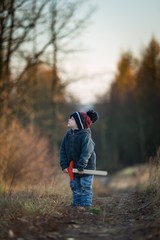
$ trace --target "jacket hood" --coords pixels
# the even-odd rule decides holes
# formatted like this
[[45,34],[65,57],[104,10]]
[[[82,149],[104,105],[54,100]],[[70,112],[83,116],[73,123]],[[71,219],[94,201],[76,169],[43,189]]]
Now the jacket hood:
[[68,130],[68,134],[73,134],[73,133],[77,135],[82,134],[86,134],[91,135],[91,131],[90,128],[87,128],[82,130],[76,129],[74,130],[70,129]]

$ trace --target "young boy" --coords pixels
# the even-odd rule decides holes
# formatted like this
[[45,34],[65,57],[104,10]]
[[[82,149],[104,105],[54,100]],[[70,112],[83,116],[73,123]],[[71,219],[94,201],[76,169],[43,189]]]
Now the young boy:
[[72,202],[71,206],[82,206],[84,207],[92,205],[92,191],[93,175],[87,175],[83,174],[83,169],[96,169],[96,156],[94,150],[95,144],[92,139],[90,127],[92,123],[96,122],[99,116],[96,111],[91,110],[87,112],[76,112],[72,113],[68,121],[68,128],[70,128],[66,133],[62,141],[60,149],[60,164],[63,172],[68,173],[67,167],[68,168],[71,160],[75,161],[74,162],[74,168],[78,168],[78,173],[73,175],[75,180],[70,182],[70,186],[72,191]]

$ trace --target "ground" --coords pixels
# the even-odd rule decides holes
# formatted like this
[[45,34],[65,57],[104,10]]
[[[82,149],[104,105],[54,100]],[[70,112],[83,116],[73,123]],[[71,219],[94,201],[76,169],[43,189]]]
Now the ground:
[[159,230],[160,219],[156,219],[155,212],[153,215],[150,202],[144,205],[138,193],[124,192],[121,192],[103,197],[96,197],[94,200],[94,207],[91,209],[82,209],[68,208],[64,207],[59,210],[59,216],[52,217],[47,215],[42,217],[38,216],[33,218],[31,215],[25,216],[20,214],[13,218],[11,217],[6,226],[4,222],[5,233],[2,239],[33,240],[31,239],[43,240],[50,239],[71,240],[92,239],[126,240],[139,239],[137,240],[152,239],[160,239],[160,228]]
[[[143,192],[139,191],[135,188],[107,189],[107,187],[105,192],[103,188],[103,194],[95,195],[93,199],[93,207],[85,209],[73,208],[66,207],[66,205],[57,206],[56,210],[56,214],[52,215],[46,214],[28,214],[21,211],[7,215],[3,215],[0,221],[1,230],[0,239],[5,240],[11,239],[24,240],[47,240],[51,239],[56,240],[79,240],[84,239],[89,240],[93,239],[104,240],[108,239],[109,240],[153,240],[160,239],[160,219],[159,202],[157,202],[157,208],[155,208],[155,203],[150,198],[146,199]],[[112,181],[112,186],[114,185]]]

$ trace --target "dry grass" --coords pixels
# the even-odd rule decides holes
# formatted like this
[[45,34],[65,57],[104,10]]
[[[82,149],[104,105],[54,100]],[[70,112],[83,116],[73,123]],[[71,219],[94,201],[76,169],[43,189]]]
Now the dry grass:
[[0,189],[9,187],[10,188],[16,185],[21,183],[22,185],[26,184],[32,184],[36,185],[40,180],[45,181],[49,179],[54,175],[56,175],[57,170],[53,162],[53,155],[50,149],[50,146],[48,140],[40,135],[40,134],[34,127],[30,126],[26,129],[21,127],[17,121],[13,121],[10,125],[6,127],[5,125],[1,124],[0,129],[0,181]]
[[155,201],[159,201],[160,197],[160,147],[157,151],[157,155],[153,158],[150,158],[150,166],[149,179],[149,183],[146,189],[146,196],[147,196],[155,200]]
[[53,216],[58,215],[60,214],[59,209],[64,206],[64,205],[69,204],[70,196],[69,186],[66,182],[66,178],[62,179],[62,178],[61,174],[60,176],[53,180],[50,184],[46,185],[46,183],[35,186],[27,186],[29,187],[24,186],[20,188],[13,188],[12,191],[3,190],[0,194],[0,215],[5,218],[14,217],[18,216],[19,215],[28,215],[28,214],[32,216],[39,215],[44,215]]
[[58,208],[62,206],[66,203],[67,196],[65,195],[59,194],[59,195],[47,192],[43,194],[38,194],[40,193],[25,191],[27,192],[17,192],[14,194],[9,195],[7,194],[1,196],[0,201],[0,212],[1,216],[13,216],[29,214],[34,215],[54,215],[58,214]]
[[160,147],[157,152],[157,154],[154,158],[150,158],[149,165],[149,176],[146,187],[143,190],[136,193],[136,197],[135,202],[139,203],[140,205],[138,209],[138,210],[147,216],[151,219],[156,219],[157,223],[158,222],[160,221],[160,197]]
[[55,219],[62,217],[63,213],[61,210],[63,206],[67,204],[68,198],[69,200],[68,192],[60,192],[58,193],[54,192],[54,189],[49,188],[44,191],[43,189],[31,189],[27,188],[29,189],[19,191],[9,192],[5,192],[1,193],[0,198],[0,239],[8,239],[13,238],[19,234],[21,237],[24,233],[25,236],[35,234],[40,234],[40,231],[43,231],[43,228],[50,226],[52,224],[54,229],[55,225]]

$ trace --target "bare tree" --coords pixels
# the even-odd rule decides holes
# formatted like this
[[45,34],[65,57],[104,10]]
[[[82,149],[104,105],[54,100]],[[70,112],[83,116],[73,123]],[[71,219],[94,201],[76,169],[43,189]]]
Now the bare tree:
[[[11,63],[16,55],[21,52],[23,56],[23,58],[27,58],[28,52],[26,55],[20,51],[22,47],[23,48],[26,43],[28,44],[32,41],[31,34],[35,27],[42,18],[44,9],[48,0],[41,0],[38,6],[35,8],[34,15],[32,9],[34,1],[28,0],[27,1],[23,0],[2,0],[0,3],[0,92],[1,100],[0,98],[1,108],[2,113],[4,108],[7,108],[9,96],[15,82],[11,81],[12,75]],[[41,49],[40,51],[36,52],[32,59],[36,59],[44,52],[46,48],[50,43],[49,40]],[[22,73],[31,63],[29,60],[28,62],[17,78],[16,81],[18,82],[19,79],[21,79]]]
[[1,116],[5,110],[9,108],[9,98],[13,89],[16,87],[16,93],[19,97],[20,103],[23,98],[24,91],[29,91],[25,86],[25,81],[28,81],[24,76],[29,69],[39,63],[39,61],[44,60],[44,55],[48,53],[51,57],[48,63],[53,68],[53,73],[50,92],[54,124],[53,143],[56,152],[59,133],[58,131],[59,127],[58,123],[59,121],[60,109],[64,100],[64,90],[67,84],[62,82],[59,76],[59,72],[63,69],[61,59],[76,51],[80,51],[79,46],[76,49],[73,41],[77,40],[79,36],[87,26],[94,9],[86,6],[87,1],[81,0],[39,0],[41,1],[33,0],[2,0],[0,4],[0,76]]
[[[63,54],[68,54],[78,50],[72,47],[73,39],[77,38],[82,30],[87,26],[87,21],[93,11],[93,8],[86,11],[81,16],[79,13],[86,1],[74,0],[67,1],[61,0],[39,0],[41,1],[33,0],[2,0],[0,3],[0,81],[1,103],[5,98],[7,99],[6,95],[10,95],[8,90],[12,88],[11,83],[11,76],[13,72],[12,62],[19,61],[23,62],[23,66],[18,66],[18,71],[16,71],[16,80],[14,74],[14,79],[16,83],[21,80],[26,70],[33,64],[34,64],[42,57],[46,50],[51,51],[51,45],[53,48],[53,59],[52,63],[56,72],[59,56]],[[34,48],[31,48],[31,43],[36,42],[38,47],[34,43]],[[48,29],[47,27],[47,23],[49,23]],[[6,92],[9,94],[2,94]],[[47,10],[49,6],[49,11]]]

